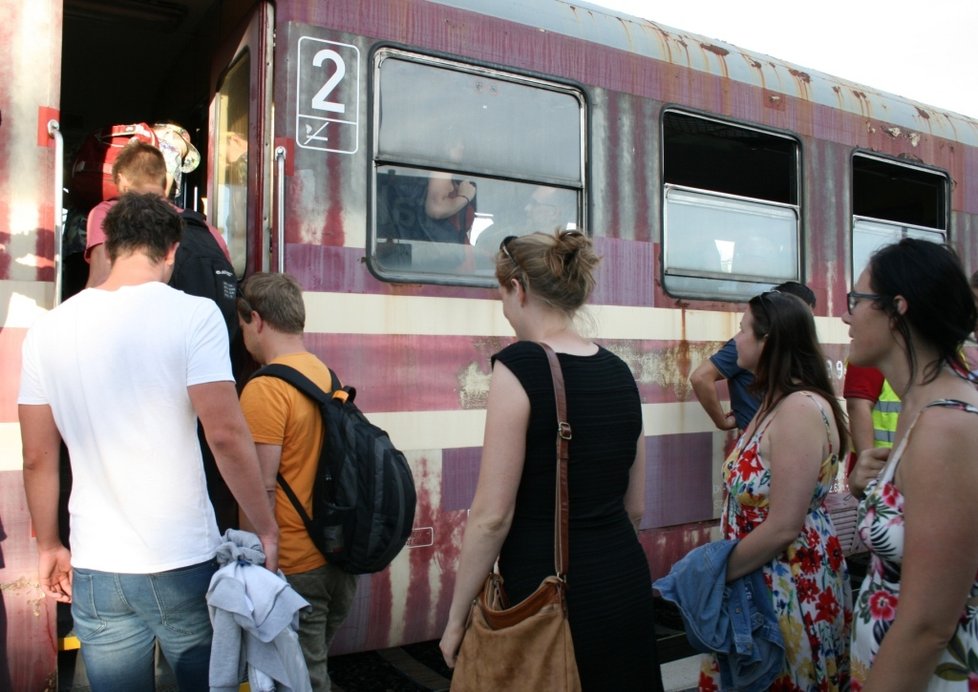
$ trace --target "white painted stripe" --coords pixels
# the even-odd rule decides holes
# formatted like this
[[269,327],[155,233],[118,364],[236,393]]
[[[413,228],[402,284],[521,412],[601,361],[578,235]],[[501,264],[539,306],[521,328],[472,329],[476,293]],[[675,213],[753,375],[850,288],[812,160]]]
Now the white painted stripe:
[[22,458],[22,442],[19,424],[15,422],[0,422],[0,471],[20,471],[23,465]]
[[[404,451],[449,449],[454,448],[481,447],[483,443],[485,419],[485,410],[464,411],[386,412],[372,412],[368,416],[372,422],[388,432],[395,446]],[[642,404],[644,433],[649,437],[675,434],[708,433],[720,433],[697,401]],[[724,400],[720,404],[729,409],[729,402]]]
[[[491,336],[512,337],[512,329],[504,317],[499,300],[313,292],[306,292],[305,300],[307,314],[306,329],[312,333]],[[741,313],[663,308],[613,306],[601,305],[587,308],[583,322],[586,331],[601,339],[651,340],[725,341],[738,331]],[[816,317],[816,324],[823,344],[848,344],[847,327],[836,317]]]
[[0,280],[0,324],[5,328],[29,328],[39,316],[45,312],[52,303],[54,287],[53,282]]
[[819,339],[822,344],[844,345],[848,346],[850,339],[848,335],[848,326],[838,317],[816,317],[815,320]]
[[[371,422],[386,430],[397,447],[403,451],[414,450],[432,450],[448,448],[482,447],[485,418],[485,410],[466,411],[388,412],[376,412],[368,414]],[[647,436],[683,433],[717,432],[712,422],[697,402],[643,404],[643,427]]]

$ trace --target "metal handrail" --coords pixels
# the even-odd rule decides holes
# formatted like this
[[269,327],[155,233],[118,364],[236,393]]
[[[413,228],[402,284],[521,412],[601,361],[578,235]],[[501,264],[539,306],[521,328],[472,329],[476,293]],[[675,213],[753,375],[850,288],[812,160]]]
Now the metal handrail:
[[46,123],[49,136],[55,140],[55,166],[53,203],[54,207],[54,221],[53,225],[54,239],[54,306],[59,305],[61,301],[63,274],[63,195],[64,163],[63,158],[64,144],[59,122],[53,118]]
[[274,149],[274,155],[276,163],[276,194],[277,200],[276,221],[277,272],[285,273],[285,170],[286,148],[279,146]]

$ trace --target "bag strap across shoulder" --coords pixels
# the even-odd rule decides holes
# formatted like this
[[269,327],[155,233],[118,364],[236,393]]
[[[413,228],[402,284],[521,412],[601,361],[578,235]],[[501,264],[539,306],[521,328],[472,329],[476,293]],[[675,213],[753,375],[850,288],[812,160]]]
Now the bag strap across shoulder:
[[557,466],[556,470],[554,555],[556,575],[563,581],[566,576],[569,563],[569,504],[568,479],[569,442],[572,438],[572,430],[567,418],[566,396],[562,371],[559,361],[552,347],[542,342],[540,344],[547,356],[553,380],[557,414],[556,453]]
[[264,366],[255,372],[251,377],[266,376],[271,376],[285,381],[310,398],[322,404],[329,400],[332,393],[342,388],[334,371],[329,369],[331,380],[330,391],[326,392],[298,370],[290,366],[279,363],[273,363]]
[[[331,392],[326,392],[298,370],[290,366],[279,363],[273,363],[264,366],[255,372],[251,377],[268,376],[283,380],[312,400],[322,405],[338,392],[344,391],[334,371],[329,369],[331,380]],[[277,473],[277,480],[310,534],[313,532],[312,519],[305,510],[296,494],[281,473]],[[352,401],[355,395],[353,388],[346,388],[347,392],[347,400]]]

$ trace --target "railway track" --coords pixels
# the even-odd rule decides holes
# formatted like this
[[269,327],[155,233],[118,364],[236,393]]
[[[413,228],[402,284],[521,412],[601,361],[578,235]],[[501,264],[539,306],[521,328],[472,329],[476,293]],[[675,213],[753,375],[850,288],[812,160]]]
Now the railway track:
[[436,640],[404,646],[330,658],[329,669],[333,692],[448,692],[450,684],[450,672],[443,662]]

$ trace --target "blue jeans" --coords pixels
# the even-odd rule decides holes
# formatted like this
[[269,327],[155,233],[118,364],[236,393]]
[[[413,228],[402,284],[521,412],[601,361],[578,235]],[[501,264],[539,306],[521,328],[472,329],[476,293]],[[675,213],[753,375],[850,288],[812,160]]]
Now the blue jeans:
[[206,593],[212,576],[218,567],[215,560],[155,574],[118,574],[77,568],[73,569],[72,615],[91,689],[122,692],[154,689],[154,642],[158,639],[164,655],[173,670],[180,689],[186,691],[207,690],[212,631],[206,601]]

